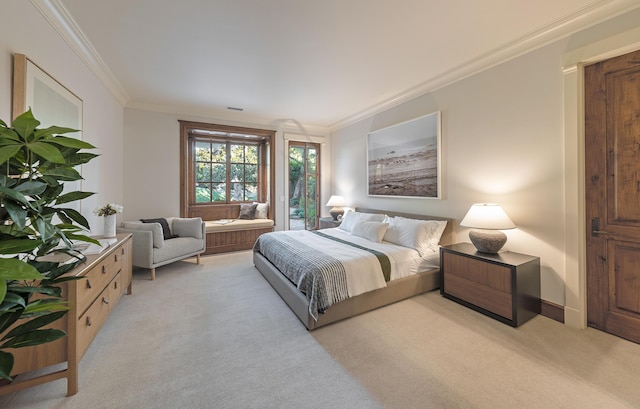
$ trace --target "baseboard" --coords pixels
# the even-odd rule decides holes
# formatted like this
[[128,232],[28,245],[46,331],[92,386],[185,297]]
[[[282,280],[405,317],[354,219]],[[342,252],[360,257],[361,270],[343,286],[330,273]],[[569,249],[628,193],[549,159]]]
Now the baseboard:
[[564,324],[564,306],[562,306],[546,300],[541,300],[541,315],[550,318]]

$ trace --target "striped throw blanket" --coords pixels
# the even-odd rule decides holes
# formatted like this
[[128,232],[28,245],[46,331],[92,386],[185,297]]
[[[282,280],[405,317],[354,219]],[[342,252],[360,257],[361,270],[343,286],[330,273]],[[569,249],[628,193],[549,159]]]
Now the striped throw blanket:
[[[385,255],[377,251],[369,249],[331,237],[319,232],[301,231],[279,231],[261,235],[254,245],[254,251],[260,252],[292,282],[298,289],[304,293],[309,301],[309,313],[314,319],[318,320],[318,314],[323,312],[329,307],[354,295],[348,285],[349,275],[366,274],[376,275],[376,284],[370,284],[375,288],[383,287],[389,276],[389,260]],[[374,265],[378,268],[376,272],[362,271],[362,265],[369,266]],[[349,256],[347,263],[345,259],[345,253]]]

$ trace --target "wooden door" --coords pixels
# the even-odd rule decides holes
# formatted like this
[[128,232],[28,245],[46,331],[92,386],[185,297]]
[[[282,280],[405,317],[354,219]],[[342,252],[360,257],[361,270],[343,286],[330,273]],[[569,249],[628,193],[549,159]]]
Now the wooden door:
[[640,343],[640,51],[638,51],[585,67],[585,162],[587,233],[586,253],[587,259],[587,313],[588,325],[636,342]]

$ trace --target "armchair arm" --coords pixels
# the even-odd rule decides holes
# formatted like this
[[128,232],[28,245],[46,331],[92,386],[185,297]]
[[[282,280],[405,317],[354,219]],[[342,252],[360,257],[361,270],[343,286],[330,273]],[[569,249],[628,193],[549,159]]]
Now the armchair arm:
[[118,233],[132,233],[132,241],[133,251],[132,262],[134,266],[146,268],[153,268],[154,259],[153,256],[153,232],[148,230],[141,230],[118,227],[117,230]]

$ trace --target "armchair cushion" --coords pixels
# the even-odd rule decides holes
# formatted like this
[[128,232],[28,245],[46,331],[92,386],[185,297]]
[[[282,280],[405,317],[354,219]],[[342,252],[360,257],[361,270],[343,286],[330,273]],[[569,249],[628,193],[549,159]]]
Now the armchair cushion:
[[152,244],[154,248],[162,248],[164,244],[164,236],[161,225],[158,223],[127,222],[126,222],[122,222],[122,227],[126,229],[134,230],[151,231],[153,238],[153,244]]
[[198,217],[196,218],[175,218],[171,219],[172,225],[172,232],[180,237],[192,237],[198,239],[203,239],[202,226],[202,219]]

